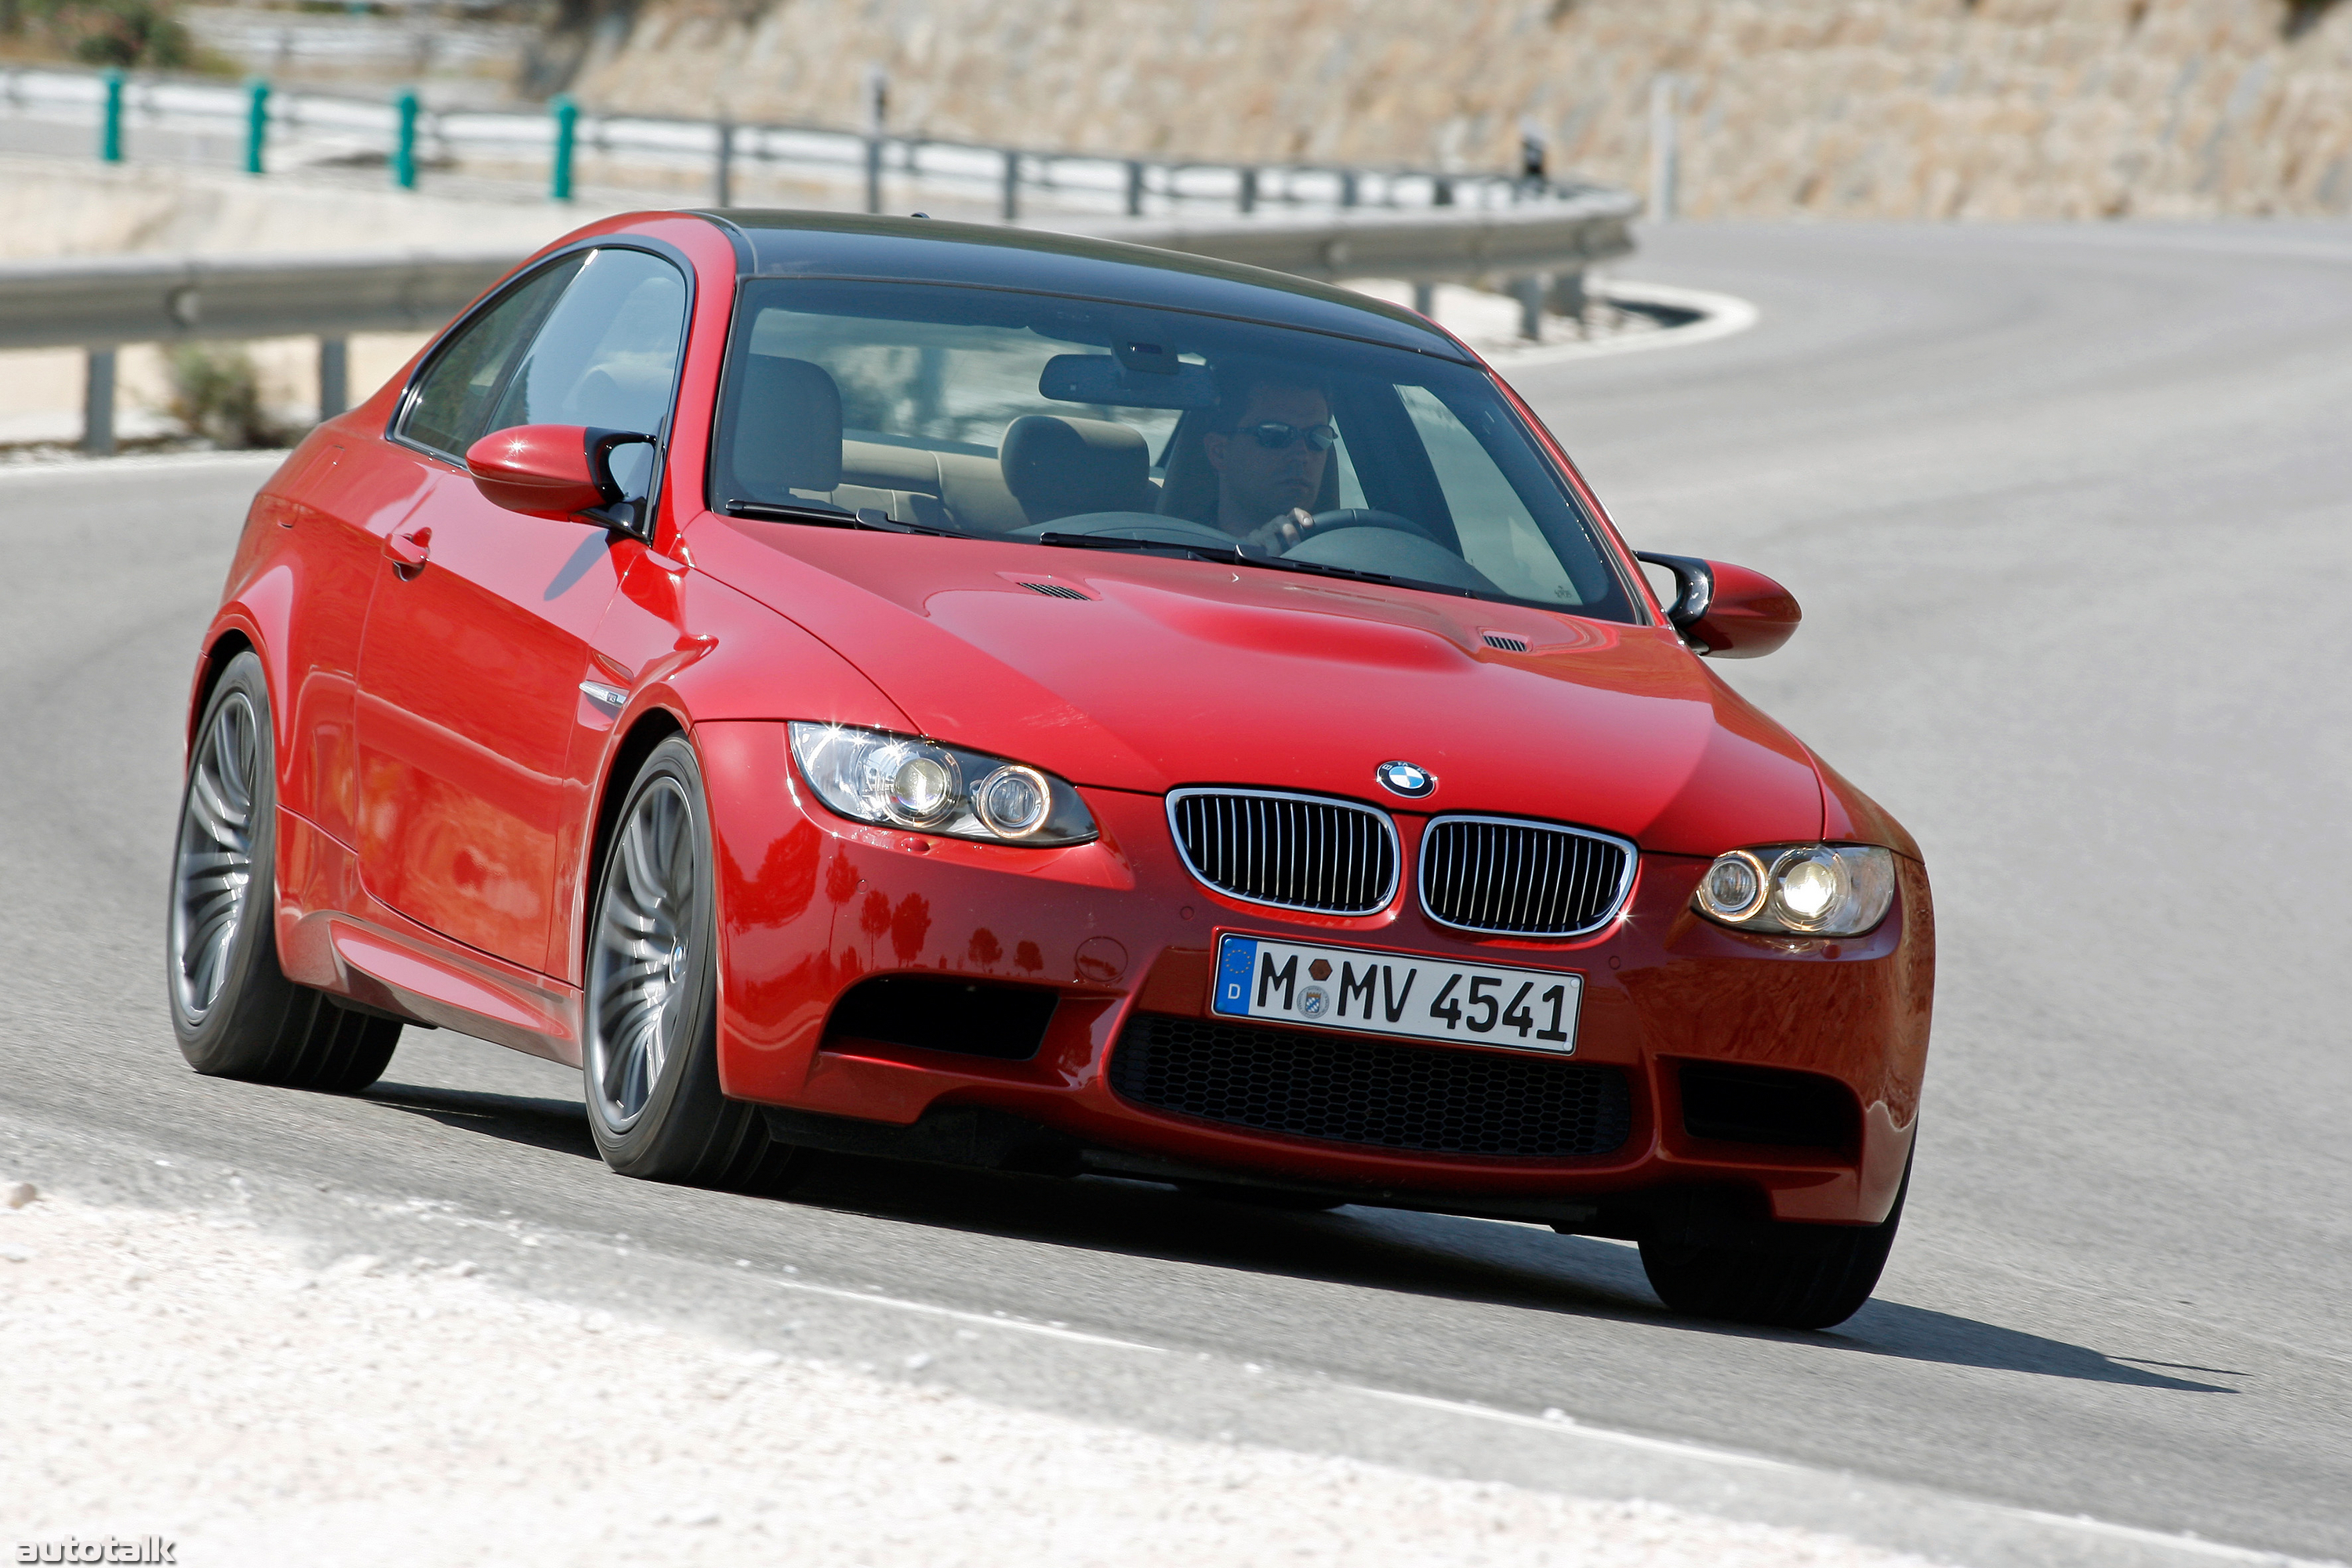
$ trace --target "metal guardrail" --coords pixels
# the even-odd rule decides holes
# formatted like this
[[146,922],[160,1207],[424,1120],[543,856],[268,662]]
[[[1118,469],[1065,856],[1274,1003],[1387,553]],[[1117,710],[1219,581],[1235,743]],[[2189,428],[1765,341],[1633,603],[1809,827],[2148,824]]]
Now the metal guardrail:
[[1086,233],[1327,280],[1350,277],[1396,279],[1421,285],[1505,275],[1571,274],[1633,250],[1630,225],[1641,204],[1629,193],[1587,186],[1573,195],[1517,206],[1483,209],[1462,207],[1399,211],[1359,209],[1310,216],[1271,216],[1255,219],[1183,220],[1085,226]]
[[545,163],[555,198],[569,199],[576,186],[572,160],[590,155],[707,188],[714,205],[734,205],[740,174],[752,166],[865,185],[867,210],[880,210],[885,179],[983,204],[1011,222],[1034,201],[1060,212],[1140,216],[1219,209],[1244,214],[1278,208],[1418,208],[1454,205],[1496,209],[1591,193],[1583,183],[1529,181],[1522,173],[1268,162],[1251,163],[1101,155],[940,140],[892,132],[594,111],[559,98],[545,113],[434,108],[410,92],[386,99],[171,76],[45,67],[0,68],[0,113],[89,126],[93,150],[110,163],[125,158],[124,131],[173,132],[243,146],[243,166],[256,174],[308,157],[337,163],[383,157],[395,184],[415,186],[419,170],[468,153],[505,168]]
[[[516,263],[517,252],[393,253],[193,258],[131,257],[0,264],[0,351],[186,340],[320,335],[436,328]],[[1316,278],[1379,277],[1425,284],[1498,274],[1564,274],[1631,251],[1632,197],[1612,194],[1536,207],[1487,212],[1467,209],[1178,224],[1091,225],[1087,231],[1104,237]]]
[[[353,332],[435,330],[521,259],[512,252],[180,258],[136,257],[0,264],[0,351],[79,346],[89,351],[83,447],[100,453],[114,449],[115,350],[123,343],[314,335],[319,338],[320,411],[324,418],[348,406],[347,339]],[[1496,210],[1454,207],[1398,213],[1362,210],[1314,216],[1093,225],[1088,230],[1102,237],[1321,279],[1379,277],[1411,281],[1424,310],[1435,282],[1506,276],[1521,302],[1524,331],[1537,336],[1546,297],[1581,300],[1586,268],[1632,249],[1628,225],[1639,204],[1625,193],[1589,191],[1574,198]]]
[[444,323],[521,258],[514,252],[453,254],[231,257],[202,259],[134,257],[0,264],[0,350],[66,347],[108,348],[131,342],[316,335],[339,339],[359,331],[430,331]]

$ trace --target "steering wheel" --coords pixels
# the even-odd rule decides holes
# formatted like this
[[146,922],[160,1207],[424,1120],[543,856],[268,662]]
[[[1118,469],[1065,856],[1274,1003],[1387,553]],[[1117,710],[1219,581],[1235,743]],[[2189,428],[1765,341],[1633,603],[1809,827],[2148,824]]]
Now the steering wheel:
[[1442,547],[1444,543],[1432,529],[1418,521],[1391,512],[1371,509],[1349,508],[1319,512],[1313,515],[1314,529],[1304,537],[1313,538],[1351,528],[1382,528],[1411,533]]

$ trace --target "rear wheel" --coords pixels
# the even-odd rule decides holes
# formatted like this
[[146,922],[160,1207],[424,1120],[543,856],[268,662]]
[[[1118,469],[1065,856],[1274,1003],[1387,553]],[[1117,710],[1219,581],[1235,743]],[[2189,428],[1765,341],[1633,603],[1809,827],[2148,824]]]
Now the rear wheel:
[[356,1093],[379,1079],[396,1048],[401,1023],[344,1008],[325,994],[288,981],[280,969],[274,940],[275,759],[268,696],[259,659],[247,651],[230,661],[206,704],[184,786],[172,879],[166,967],[174,1031],[184,1056],[198,1072],[339,1093]]
[[759,1109],[721,1094],[716,1057],[717,956],[713,863],[705,794],[695,752],[683,736],[673,736],[653,750],[630,786],[600,879],[589,934],[583,1052],[584,1092],[594,1142],[613,1170],[635,1177],[746,1191],[778,1192],[798,1170],[797,1150],[771,1139]]
[[1643,1239],[1640,1255],[1652,1287],[1667,1306],[1679,1312],[1763,1326],[1811,1330],[1826,1329],[1846,1321],[1869,1299],[1887,1260],[1907,1196],[1908,1164],[1887,1218],[1876,1226],[1847,1226],[1780,1223],[1765,1226],[1748,1247],[1701,1245]]

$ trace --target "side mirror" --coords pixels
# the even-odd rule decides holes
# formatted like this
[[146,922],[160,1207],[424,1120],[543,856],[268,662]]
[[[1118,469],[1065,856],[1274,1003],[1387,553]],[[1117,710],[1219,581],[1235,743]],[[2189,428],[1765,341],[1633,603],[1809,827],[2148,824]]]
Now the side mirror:
[[503,509],[558,521],[584,517],[610,528],[635,531],[637,505],[627,498],[613,473],[611,456],[615,447],[635,444],[656,445],[651,435],[584,426],[532,424],[496,431],[475,441],[466,453],[467,470],[484,497]]
[[1770,578],[1743,567],[1691,557],[1637,552],[1638,560],[1670,572],[1677,582],[1677,596],[1665,611],[1669,621],[1694,648],[1704,655],[1727,658],[1756,658],[1773,652],[1788,641],[1799,626],[1802,613],[1792,595]]

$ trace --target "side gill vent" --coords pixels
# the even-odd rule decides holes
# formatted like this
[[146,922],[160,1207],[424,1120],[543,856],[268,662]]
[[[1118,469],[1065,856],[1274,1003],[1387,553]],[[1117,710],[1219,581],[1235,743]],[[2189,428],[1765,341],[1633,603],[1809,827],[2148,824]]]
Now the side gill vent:
[[1484,642],[1492,648],[1517,653],[1526,653],[1529,651],[1529,645],[1525,639],[1516,636],[1488,631],[1482,634]]
[[1066,600],[1087,601],[1090,597],[1082,591],[1058,584],[1033,582],[1023,580],[1020,585],[1040,595]]

